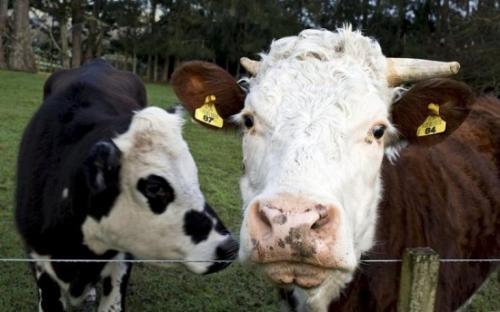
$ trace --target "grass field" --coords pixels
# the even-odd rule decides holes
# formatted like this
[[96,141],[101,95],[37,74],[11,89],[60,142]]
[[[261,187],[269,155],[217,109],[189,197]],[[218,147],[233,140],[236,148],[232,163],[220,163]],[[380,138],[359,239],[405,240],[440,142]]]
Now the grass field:
[[[238,264],[233,264],[228,269],[216,274],[202,277],[191,274],[182,269],[167,270],[145,265],[136,265],[133,270],[127,301],[128,311],[278,311],[279,307],[275,291],[259,276],[243,268]],[[23,250],[12,219],[15,163],[18,145],[22,131],[32,114],[41,102],[43,84],[47,76],[0,71],[0,258],[15,258],[24,257]],[[184,135],[198,164],[201,187],[208,200],[232,231],[237,234],[241,220],[238,180],[241,170],[241,155],[239,137],[234,133],[217,133],[205,129],[187,120],[184,130]],[[25,263],[0,263],[0,311],[33,311],[37,310],[36,293],[33,279]],[[468,311],[485,311],[500,310],[500,282],[496,277],[484,292]],[[151,85],[147,85],[149,104],[170,107],[176,100],[172,91],[166,85]]]

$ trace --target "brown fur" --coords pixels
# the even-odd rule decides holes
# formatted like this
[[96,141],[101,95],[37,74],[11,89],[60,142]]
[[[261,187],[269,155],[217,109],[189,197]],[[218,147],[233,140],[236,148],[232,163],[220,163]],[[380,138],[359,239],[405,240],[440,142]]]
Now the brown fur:
[[178,98],[182,101],[185,108],[194,116],[195,110],[204,104],[205,97],[209,95],[215,95],[216,99],[215,106],[219,114],[224,120],[224,126],[230,125],[228,118],[240,112],[244,104],[244,94],[233,77],[223,69],[214,64],[201,61],[191,61],[183,64],[174,72],[171,82],[174,90]]
[[[399,159],[395,165],[384,160],[382,171],[385,193],[379,208],[379,217],[377,226],[376,245],[365,259],[401,258],[406,247],[430,246],[438,252],[442,258],[498,258],[500,253],[500,101],[493,98],[479,98],[472,108],[468,118],[447,140],[433,146],[411,145],[402,151]],[[340,299],[330,305],[330,311],[396,311],[399,285],[400,264],[369,264],[361,265],[353,282],[349,285]],[[474,292],[497,266],[493,263],[441,263],[435,311],[452,311],[460,307]]]
[[[437,78],[423,81],[417,84],[413,87],[399,100],[393,104],[392,115],[393,122],[404,138],[413,143],[431,145],[441,142],[458,128],[468,115],[471,107],[474,103],[475,98],[470,88],[464,83],[448,79],[443,79]],[[430,114],[428,106],[431,102],[440,106],[439,111],[440,115],[446,122],[446,132],[429,136],[417,137],[416,130],[425,120]]]

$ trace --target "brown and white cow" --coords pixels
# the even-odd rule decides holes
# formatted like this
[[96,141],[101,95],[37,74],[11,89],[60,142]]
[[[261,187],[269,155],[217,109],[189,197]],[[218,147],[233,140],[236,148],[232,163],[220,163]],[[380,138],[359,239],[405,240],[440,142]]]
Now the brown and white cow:
[[[500,255],[500,102],[491,98],[475,99],[471,89],[462,83],[442,78],[458,71],[458,62],[444,63],[430,61],[386,58],[377,42],[347,27],[333,32],[325,30],[305,30],[298,35],[274,41],[260,63],[243,58],[242,63],[254,76],[248,79],[248,93],[243,93],[233,78],[215,65],[203,62],[186,63],[175,72],[173,83],[176,93],[193,115],[204,123],[225,127],[234,122],[240,123],[243,133],[244,174],[241,180],[244,214],[241,232],[240,260],[257,265],[280,288],[293,311],[326,311],[331,301],[333,310],[359,311],[396,309],[400,265],[361,264],[363,258],[400,258],[405,247],[431,246],[444,258],[486,258]],[[439,311],[456,309],[472,294],[492,269],[492,264],[444,264],[441,269],[437,302]],[[403,82],[422,80],[407,91],[399,87]]]

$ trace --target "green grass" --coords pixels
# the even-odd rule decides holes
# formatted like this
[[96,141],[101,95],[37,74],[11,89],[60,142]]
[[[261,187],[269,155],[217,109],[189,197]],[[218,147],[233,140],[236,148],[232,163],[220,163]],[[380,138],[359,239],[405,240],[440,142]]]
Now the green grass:
[[[275,290],[259,276],[237,264],[233,264],[227,269],[219,273],[207,276],[199,276],[189,273],[182,269],[167,270],[152,266],[136,265],[133,270],[127,301],[129,311],[279,311],[279,306]],[[15,162],[20,138],[23,129],[38,106],[41,102],[43,84],[47,76],[0,71],[0,258],[24,257],[22,246],[12,220]],[[210,131],[192,122],[188,119],[184,128],[184,134],[198,165],[201,187],[209,202],[233,233],[239,233],[241,218],[238,179],[241,172],[241,149],[238,135],[232,132],[220,132]],[[33,311],[37,310],[36,291],[32,277],[25,263],[0,263],[0,311]],[[472,311],[500,311],[500,275],[491,279],[467,310]],[[165,85],[149,84],[147,88],[150,105],[169,106],[175,103],[176,99],[171,89]]]

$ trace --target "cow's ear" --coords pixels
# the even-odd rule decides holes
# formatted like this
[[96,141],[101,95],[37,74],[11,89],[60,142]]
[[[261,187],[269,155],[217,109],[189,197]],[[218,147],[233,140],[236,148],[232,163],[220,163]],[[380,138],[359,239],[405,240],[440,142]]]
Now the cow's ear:
[[466,84],[448,79],[430,79],[416,84],[397,101],[392,106],[392,121],[402,137],[412,144],[432,145],[440,142],[453,133],[462,123],[469,114],[471,107],[474,103],[475,97],[472,91]]
[[87,184],[92,193],[96,194],[102,192],[111,187],[114,187],[118,185],[121,153],[117,146],[112,141],[98,141],[92,148],[84,163],[84,171]]
[[229,117],[240,112],[244,105],[245,94],[236,81],[231,75],[217,65],[211,63],[200,61],[191,61],[183,64],[176,69],[172,76],[171,83],[176,94],[192,117],[202,124],[215,129],[218,128],[229,127],[233,125]]

